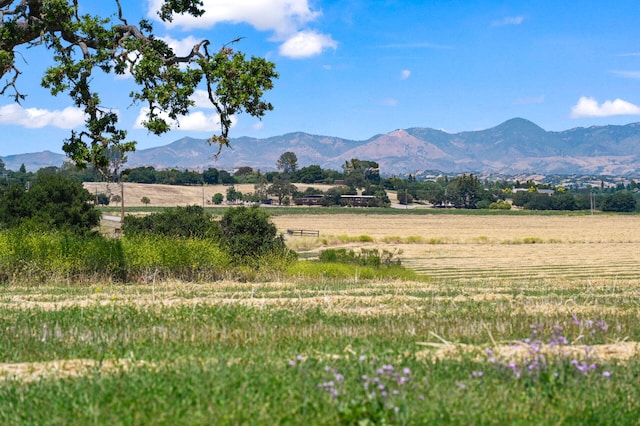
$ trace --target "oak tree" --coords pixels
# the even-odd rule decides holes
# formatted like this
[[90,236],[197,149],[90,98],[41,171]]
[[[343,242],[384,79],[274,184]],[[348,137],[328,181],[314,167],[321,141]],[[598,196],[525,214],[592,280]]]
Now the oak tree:
[[[277,75],[274,64],[262,58],[246,57],[232,48],[239,38],[214,49],[209,39],[199,40],[185,56],[178,55],[165,41],[155,36],[152,23],[144,19],[135,24],[126,19],[120,0],[111,0],[115,13],[111,16],[80,14],[79,2],[89,8],[90,0],[0,0],[0,78],[0,94],[8,95],[18,102],[26,98],[19,85],[22,61],[20,48],[44,45],[52,63],[42,77],[41,84],[54,95],[65,94],[85,113],[85,129],[78,132],[72,131],[62,148],[72,160],[81,167],[90,162],[101,168],[109,164],[105,150],[113,145],[124,153],[135,149],[135,142],[127,140],[126,132],[118,127],[118,114],[101,103],[100,95],[91,85],[96,72],[123,75],[128,72],[138,87],[129,94],[134,104],[143,104],[148,112],[143,124],[151,133],[159,135],[169,131],[171,122],[188,113],[195,103],[191,98],[197,87],[203,87],[219,116],[219,128],[208,141],[218,145],[218,153],[229,144],[229,132],[234,115],[245,113],[259,118],[274,107],[263,99],[264,92],[272,88]],[[164,0],[157,14],[162,21],[170,23],[176,14],[188,14],[198,18],[204,13],[202,0]]]

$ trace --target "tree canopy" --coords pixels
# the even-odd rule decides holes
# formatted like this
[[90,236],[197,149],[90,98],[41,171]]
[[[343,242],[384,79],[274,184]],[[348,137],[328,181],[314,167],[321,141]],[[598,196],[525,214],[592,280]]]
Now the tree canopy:
[[88,203],[94,198],[80,183],[57,174],[42,173],[38,175],[27,191],[23,185],[13,185],[6,191],[0,194],[0,228],[10,228],[25,225],[32,229],[67,229],[77,233],[88,233],[99,224],[100,213],[93,204]]
[[298,161],[297,157],[295,153],[290,151],[286,151],[279,158],[276,164],[277,169],[282,171],[284,174],[288,175],[297,171],[298,167]]
[[[243,53],[234,51],[232,47],[239,39],[231,41],[214,50],[210,40],[199,40],[187,55],[179,56],[166,42],[155,36],[152,24],[144,19],[137,24],[130,23],[124,15],[120,0],[113,0],[114,16],[79,15],[79,0],[0,0],[0,75],[4,80],[0,87],[0,94],[9,95],[18,103],[26,97],[19,87],[20,68],[16,58],[18,48],[44,45],[51,54],[52,65],[46,70],[41,82],[42,86],[49,89],[52,95],[67,94],[77,108],[82,109],[85,115],[85,129],[79,132],[73,131],[63,145],[64,152],[81,167],[90,162],[102,168],[108,164],[107,148],[115,146],[124,153],[135,150],[135,142],[127,140],[126,131],[119,128],[117,112],[101,104],[100,94],[92,89],[92,78],[96,72],[130,74],[138,88],[129,94],[134,104],[143,104],[148,112],[143,124],[151,133],[159,135],[169,131],[171,122],[188,113],[194,102],[191,98],[197,87],[203,87],[219,116],[219,131],[210,136],[209,143],[218,144],[218,152],[230,144],[228,136],[234,115],[244,113],[260,118],[274,106],[263,100],[263,93],[273,87],[273,80],[278,77],[273,63],[261,58],[252,57],[248,60]],[[160,20],[170,23],[176,14],[187,14],[197,17],[204,13],[202,0],[164,0],[158,13]]]

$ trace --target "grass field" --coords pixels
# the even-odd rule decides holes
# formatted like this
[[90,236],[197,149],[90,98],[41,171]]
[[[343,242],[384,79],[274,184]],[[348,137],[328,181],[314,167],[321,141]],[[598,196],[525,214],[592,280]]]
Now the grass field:
[[159,282],[146,285],[111,284],[79,286],[51,285],[5,285],[0,296],[0,424],[592,424],[638,424],[640,392],[640,216],[591,216],[371,214],[350,214],[280,214],[272,218],[279,229],[311,229],[320,231],[320,238],[287,237],[287,243],[308,258],[327,248],[382,248],[397,253],[403,264],[422,273],[423,280],[362,280],[355,269],[350,279],[281,275],[268,282]]
[[[226,195],[229,186],[221,185],[188,186],[170,185],[125,183],[124,190],[125,206],[130,207],[143,207],[142,198],[147,197],[150,201],[149,206],[156,207],[170,207],[191,205],[210,206],[213,195],[219,193]],[[115,183],[93,182],[84,182],[84,187],[92,194],[104,193],[110,195],[121,195],[121,190],[119,184]],[[243,194],[255,192],[254,184],[238,184],[234,187]],[[331,186],[319,184],[313,186],[324,191]],[[304,184],[295,184],[300,191],[304,191],[308,185]]]

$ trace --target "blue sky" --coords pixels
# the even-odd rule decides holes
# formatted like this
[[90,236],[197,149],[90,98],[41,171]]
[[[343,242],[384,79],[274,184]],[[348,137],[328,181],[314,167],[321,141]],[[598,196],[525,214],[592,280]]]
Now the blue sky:
[[[582,126],[640,122],[640,9],[634,0],[562,2],[543,0],[532,1],[298,0],[203,0],[207,12],[201,19],[178,17],[171,26],[155,21],[156,33],[177,46],[207,38],[215,47],[242,36],[236,47],[250,55],[265,57],[275,63],[280,77],[266,97],[276,108],[260,121],[245,115],[238,116],[230,137],[250,136],[262,138],[297,131],[361,140],[400,128],[427,127],[456,132],[490,128],[516,116],[529,119],[547,130],[561,130]],[[21,50],[19,88],[29,96],[19,107],[9,98],[0,98],[0,130],[3,134],[0,156],[47,150],[61,152],[62,141],[82,125],[82,116],[63,94],[54,99],[38,83],[47,63],[47,51],[37,49]],[[119,111],[121,125],[141,149],[166,144],[185,136],[207,138],[216,128],[214,111],[198,102],[193,115],[180,119],[180,127],[161,137],[153,136],[137,126],[141,106],[130,106],[131,79],[96,75],[95,84],[101,92],[104,104]],[[154,19],[160,0],[122,0],[124,14],[133,22],[142,17]],[[79,0],[88,13],[114,13],[115,2]]]

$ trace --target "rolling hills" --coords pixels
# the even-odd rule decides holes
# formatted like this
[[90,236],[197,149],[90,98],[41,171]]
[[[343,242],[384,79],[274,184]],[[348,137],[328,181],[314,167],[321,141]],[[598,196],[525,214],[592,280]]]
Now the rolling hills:
[[[523,173],[615,175],[620,176],[640,174],[640,123],[575,128],[559,132],[547,131],[530,121],[520,118],[514,118],[490,129],[455,133],[449,133],[429,128],[417,128],[399,129],[360,141],[297,132],[263,139],[242,137],[231,140],[232,149],[225,149],[217,159],[213,158],[216,148],[207,144],[205,140],[185,137],[164,146],[141,150],[129,155],[128,167],[152,166],[157,169],[172,168],[201,170],[210,167],[225,169],[247,166],[264,171],[273,170],[280,155],[287,151],[295,152],[300,167],[316,164],[324,168],[339,169],[345,161],[355,158],[378,161],[383,175],[418,173],[427,170],[436,170],[449,173],[464,172],[478,172],[511,175]],[[63,155],[46,152],[7,157],[3,159],[9,169],[16,170],[23,162],[28,169],[60,164],[65,160]]]

